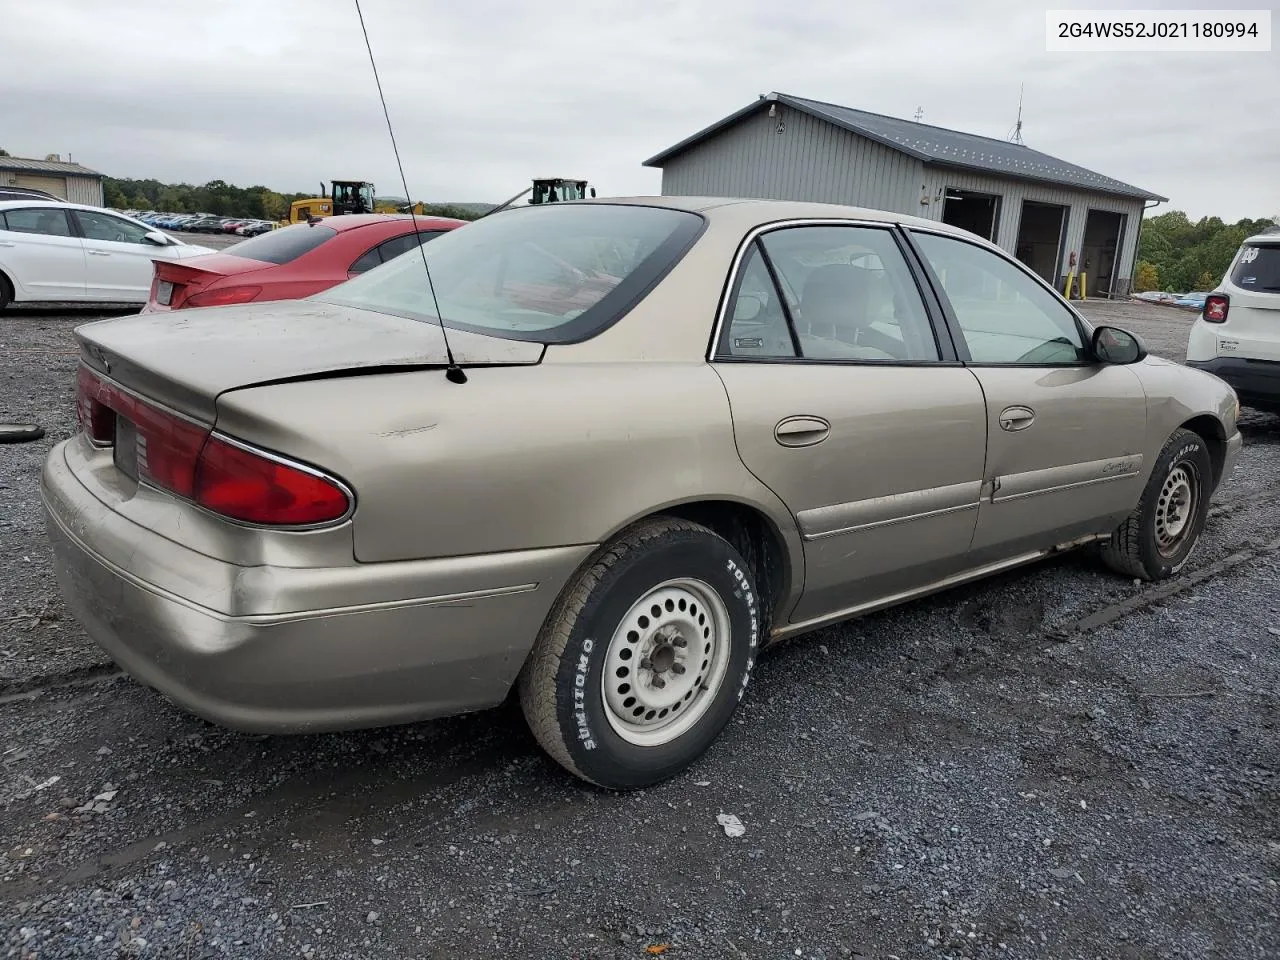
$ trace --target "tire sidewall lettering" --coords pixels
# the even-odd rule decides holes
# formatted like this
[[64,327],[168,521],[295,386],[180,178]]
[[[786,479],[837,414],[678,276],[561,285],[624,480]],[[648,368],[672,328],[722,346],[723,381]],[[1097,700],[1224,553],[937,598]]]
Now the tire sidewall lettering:
[[586,708],[586,700],[591,662],[591,655],[596,645],[593,637],[588,636],[583,638],[573,677],[573,712],[578,743],[586,750],[594,750],[597,746],[597,739],[593,731],[590,717]]

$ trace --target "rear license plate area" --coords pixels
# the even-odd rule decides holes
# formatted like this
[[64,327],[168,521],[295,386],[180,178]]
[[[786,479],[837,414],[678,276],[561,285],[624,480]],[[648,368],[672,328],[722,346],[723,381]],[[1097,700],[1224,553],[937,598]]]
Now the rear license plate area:
[[117,414],[115,418],[115,431],[113,451],[113,458],[116,468],[136,483],[138,479],[137,466],[137,433],[135,425],[124,417]]
[[159,281],[157,288],[157,293],[156,300],[159,305],[167,306],[171,304],[174,288],[173,283],[166,281]]

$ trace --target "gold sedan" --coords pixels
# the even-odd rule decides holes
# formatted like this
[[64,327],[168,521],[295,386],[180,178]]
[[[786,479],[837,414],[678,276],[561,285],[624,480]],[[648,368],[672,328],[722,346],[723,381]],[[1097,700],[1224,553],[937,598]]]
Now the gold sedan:
[[200,716],[245,731],[302,732],[398,723],[496,706],[515,689],[541,746],[573,774],[614,789],[649,785],[684,770],[717,738],[743,696],[760,650],[772,642],[1089,543],[1124,576],[1157,579],[1176,573],[1196,547],[1211,497],[1240,450],[1235,394],[1216,377],[1151,357],[1130,333],[1091,326],[1035,274],[991,244],[938,222],[816,203],[639,197],[527,207],[487,217],[309,299],[116,318],[78,328],[80,432],[51,451],[41,484],[62,592],[89,635],[132,675]]

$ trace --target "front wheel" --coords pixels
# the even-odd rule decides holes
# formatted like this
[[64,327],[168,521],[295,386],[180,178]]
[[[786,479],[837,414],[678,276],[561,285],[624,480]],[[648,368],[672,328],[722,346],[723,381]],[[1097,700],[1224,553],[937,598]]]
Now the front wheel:
[[761,611],[753,577],[744,559],[730,543],[702,525],[673,518],[658,518],[635,525],[609,544],[569,583],[549,615],[519,681],[520,703],[533,734],[548,754],[577,777],[611,789],[638,789],[675,776],[700,757],[725,728],[745,690],[760,641]]
[[1212,462],[1203,438],[1191,431],[1179,429],[1172,436],[1160,454],[1138,505],[1102,548],[1103,561],[1116,572],[1145,580],[1160,580],[1176,574],[1186,563],[1198,544],[1205,525],[1212,485]]

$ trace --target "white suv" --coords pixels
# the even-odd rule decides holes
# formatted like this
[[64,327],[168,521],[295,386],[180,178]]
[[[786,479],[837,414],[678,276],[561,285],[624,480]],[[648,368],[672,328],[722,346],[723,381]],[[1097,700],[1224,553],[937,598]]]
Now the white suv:
[[1280,412],[1280,233],[1280,229],[1248,238],[1241,246],[1221,283],[1207,298],[1201,315],[1192,326],[1187,353],[1187,364],[1217,375],[1234,388],[1242,404],[1258,409]]

